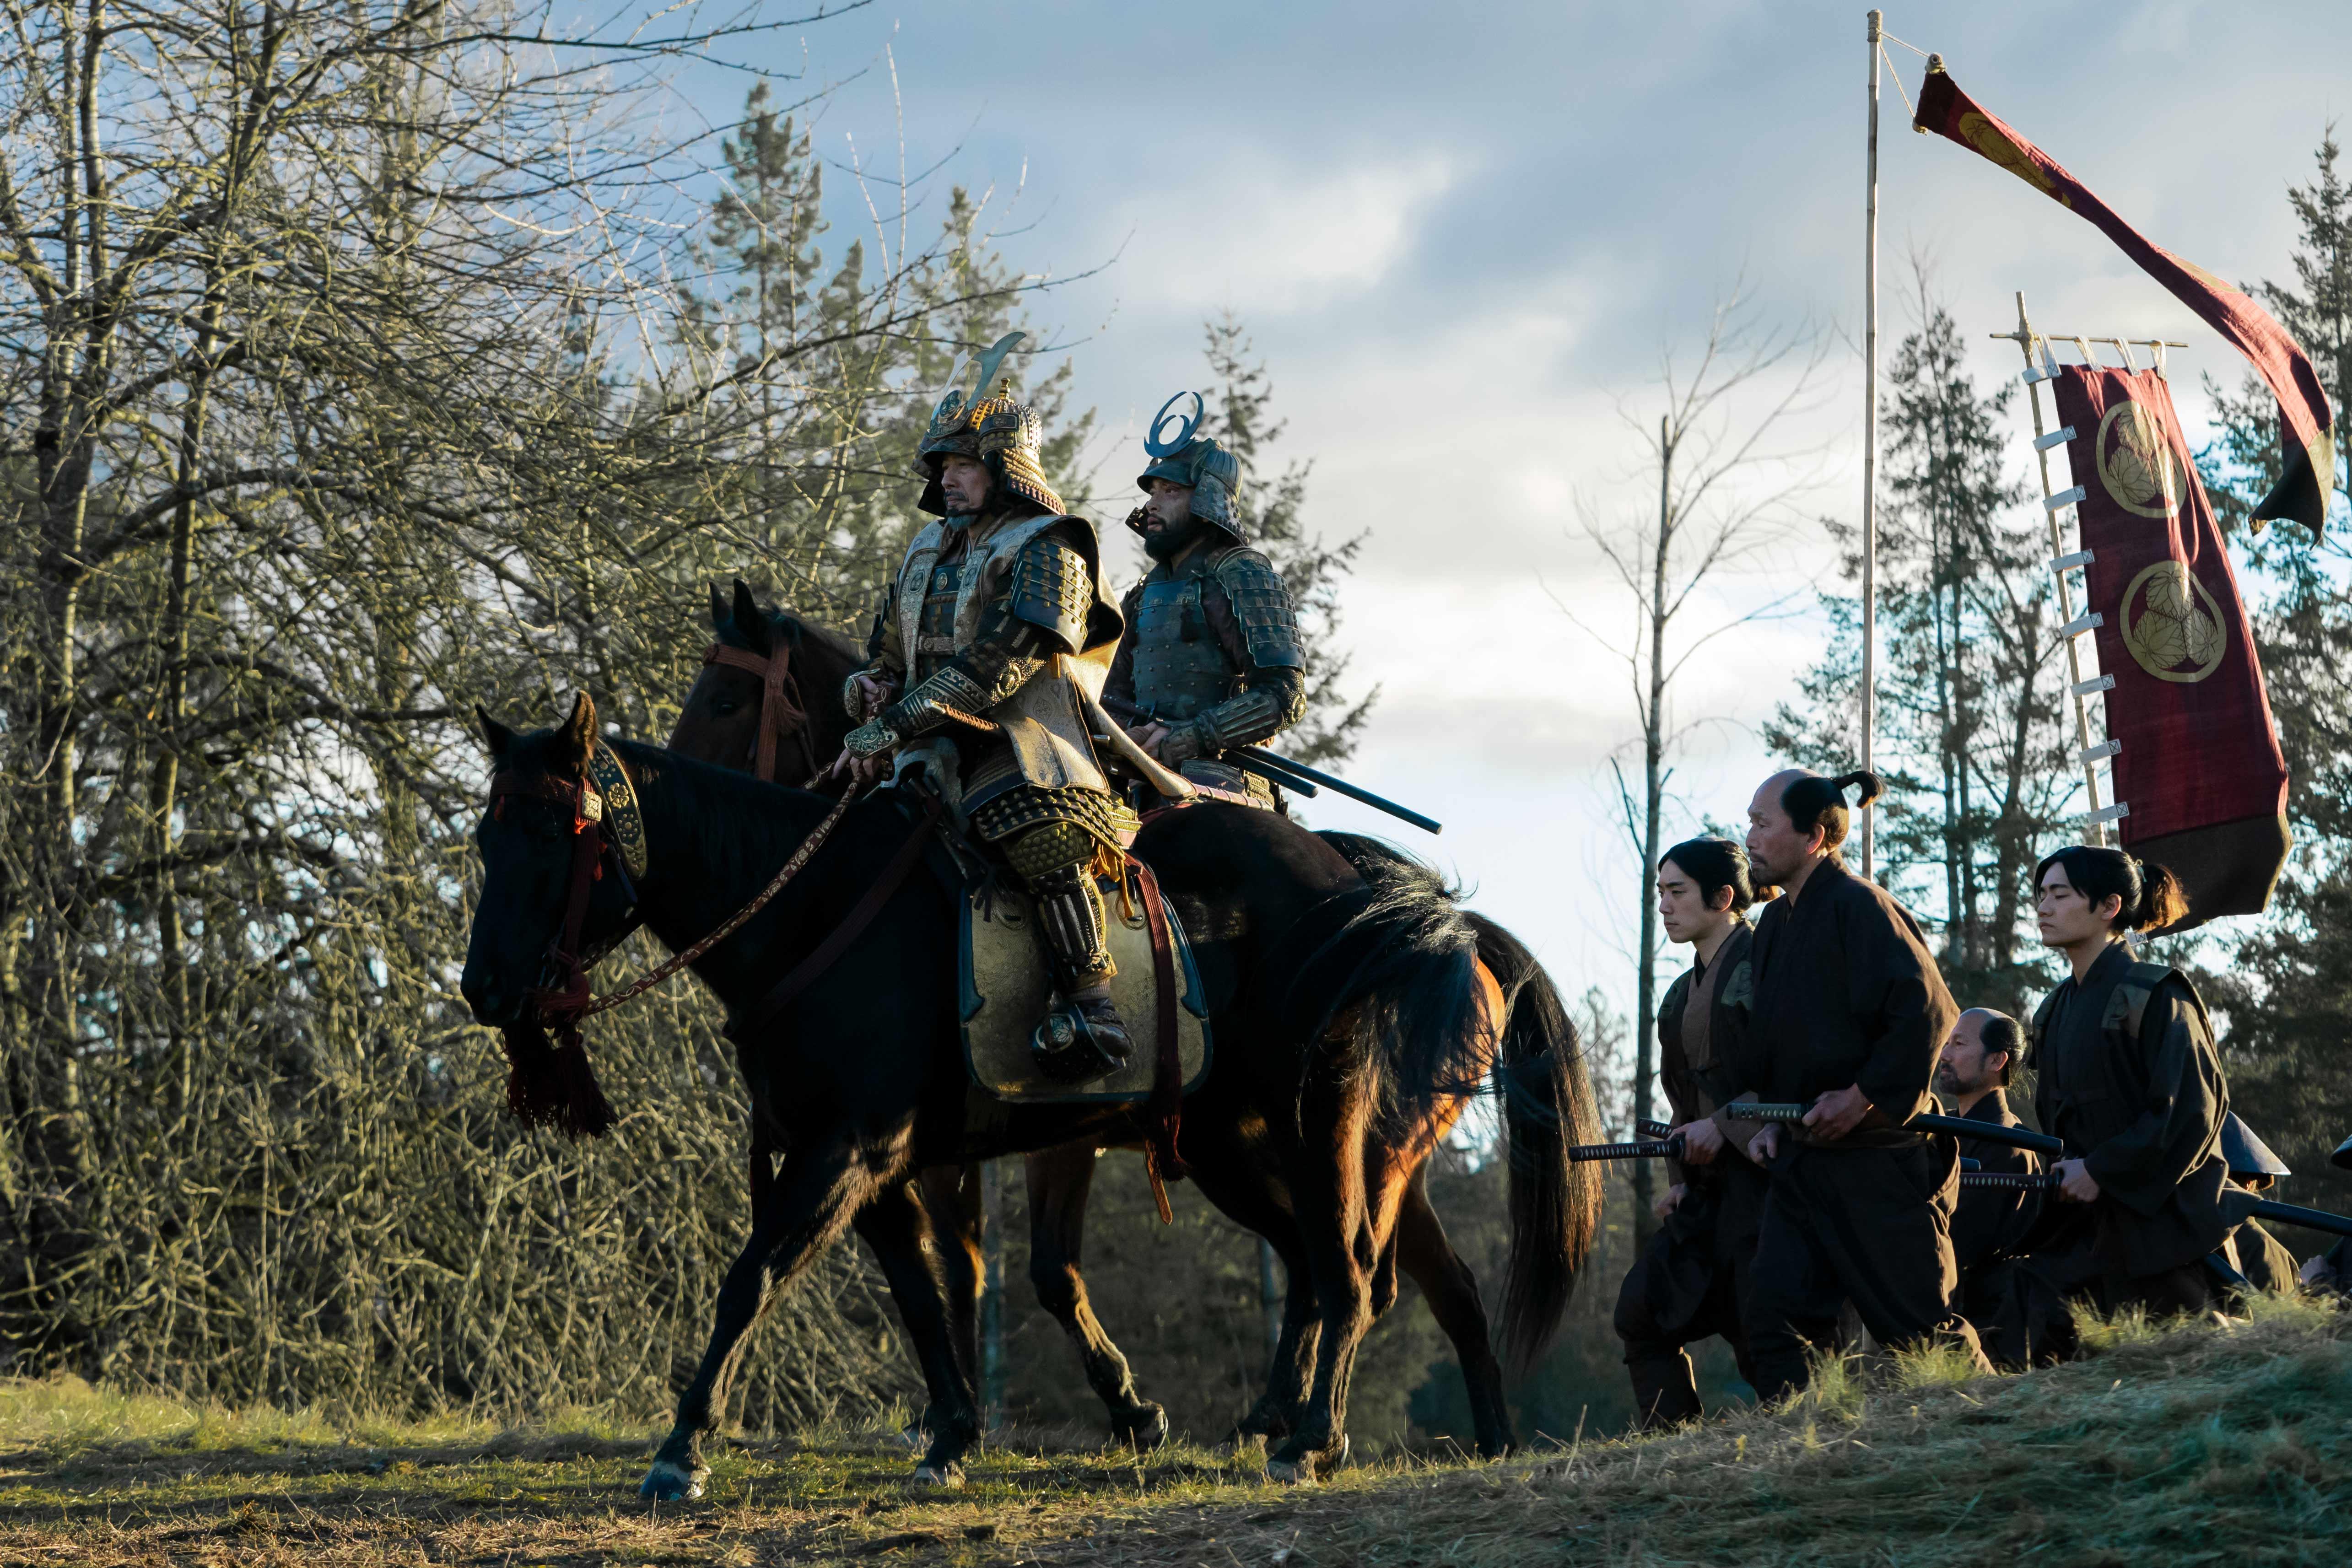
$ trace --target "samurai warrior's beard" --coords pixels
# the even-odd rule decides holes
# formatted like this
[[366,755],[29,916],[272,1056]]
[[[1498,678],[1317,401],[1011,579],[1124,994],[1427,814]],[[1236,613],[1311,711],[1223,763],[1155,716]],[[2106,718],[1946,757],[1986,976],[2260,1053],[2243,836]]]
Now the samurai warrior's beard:
[[1179,523],[1163,527],[1156,532],[1147,532],[1143,538],[1143,548],[1153,559],[1160,561],[1170,560],[1180,555],[1202,537],[1210,526],[1197,517],[1188,516]]

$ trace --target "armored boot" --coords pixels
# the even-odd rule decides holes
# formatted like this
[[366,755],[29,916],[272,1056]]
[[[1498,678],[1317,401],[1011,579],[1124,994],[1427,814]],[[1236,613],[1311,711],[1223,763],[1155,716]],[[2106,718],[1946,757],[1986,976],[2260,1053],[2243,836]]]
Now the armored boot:
[[1031,888],[1054,963],[1062,1000],[1038,1026],[1032,1037],[1032,1051],[1041,1069],[1049,1076],[1073,1084],[1102,1077],[1125,1066],[1133,1051],[1129,1035],[1110,997],[1108,983],[1116,972],[1107,943],[1107,910],[1094,880],[1082,866],[1067,865],[1032,876]]

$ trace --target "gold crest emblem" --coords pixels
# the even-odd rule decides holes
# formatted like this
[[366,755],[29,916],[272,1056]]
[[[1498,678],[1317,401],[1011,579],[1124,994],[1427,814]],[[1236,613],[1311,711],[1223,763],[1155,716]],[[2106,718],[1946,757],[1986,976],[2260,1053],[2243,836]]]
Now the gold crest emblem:
[[1959,136],[1981,155],[2071,209],[2071,199],[2058,188],[2047,172],[1982,114],[1975,110],[1964,111],[1956,126]]
[[2168,558],[2145,568],[2132,581],[2122,599],[2121,614],[2123,640],[2126,650],[2148,674],[2164,681],[2193,685],[2212,674],[2228,650],[2227,632],[2221,608],[2211,592],[2179,559]]
[[2098,478],[2112,498],[2124,508],[2141,517],[2166,518],[2178,514],[2184,489],[2179,464],[2157,418],[2139,402],[2126,399],[2111,406],[2103,417],[2094,444]]

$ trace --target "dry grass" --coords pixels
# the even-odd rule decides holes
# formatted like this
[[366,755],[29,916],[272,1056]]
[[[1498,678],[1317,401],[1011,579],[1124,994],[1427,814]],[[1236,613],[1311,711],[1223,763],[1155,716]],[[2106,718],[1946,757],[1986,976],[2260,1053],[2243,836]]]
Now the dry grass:
[[2298,1563],[2352,1561],[2352,1319],[2306,1301],[2270,1301],[2249,1322],[2159,1331],[2135,1320],[2102,1326],[2093,1360],[2022,1378],[1977,1378],[1935,1356],[1874,1369],[1838,1364],[1799,1403],[1657,1438],[1594,1442],[1493,1465],[1397,1462],[1349,1471],[1323,1488],[1286,1492],[1262,1484],[1250,1466],[1185,1448],[1138,1460],[1079,1447],[1080,1433],[1027,1433],[977,1458],[967,1491],[943,1497],[907,1489],[908,1454],[881,1428],[729,1447],[716,1458],[710,1500],[687,1508],[645,1509],[633,1499],[647,1436],[594,1413],[527,1430],[392,1427],[311,1414],[236,1416],[48,1383],[0,1390],[0,1563],[373,1565],[394,1563],[640,1564],[858,1561],[916,1564],[1280,1565],[1566,1563],[1749,1564]]

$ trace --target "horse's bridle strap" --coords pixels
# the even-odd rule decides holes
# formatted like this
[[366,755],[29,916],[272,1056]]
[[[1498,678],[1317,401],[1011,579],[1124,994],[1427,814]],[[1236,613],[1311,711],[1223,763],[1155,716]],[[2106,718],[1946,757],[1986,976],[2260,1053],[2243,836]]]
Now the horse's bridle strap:
[[774,781],[776,754],[781,736],[789,729],[801,730],[812,769],[816,766],[814,748],[806,743],[805,727],[807,716],[793,695],[789,647],[780,647],[766,656],[716,642],[705,651],[704,666],[718,665],[743,670],[759,676],[764,684],[754,758],[754,776],[764,781]]

